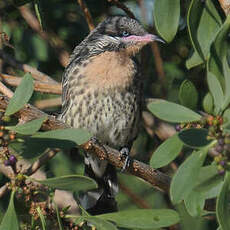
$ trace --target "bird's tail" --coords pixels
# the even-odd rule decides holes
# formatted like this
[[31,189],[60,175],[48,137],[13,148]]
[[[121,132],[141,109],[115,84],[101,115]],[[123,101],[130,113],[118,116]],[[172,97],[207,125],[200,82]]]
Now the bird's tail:
[[93,215],[105,213],[113,212],[117,211],[117,203],[114,196],[118,193],[118,188],[116,168],[105,160],[101,160],[97,157],[90,154],[86,154],[85,159],[85,175],[95,180],[98,185],[97,189],[86,191],[88,192],[81,193],[79,198],[81,206],[88,212]]

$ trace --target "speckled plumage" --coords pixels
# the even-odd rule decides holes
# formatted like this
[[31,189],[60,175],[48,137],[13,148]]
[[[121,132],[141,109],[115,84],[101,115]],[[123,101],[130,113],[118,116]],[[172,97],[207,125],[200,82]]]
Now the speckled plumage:
[[[142,96],[142,79],[137,62],[133,56],[146,44],[153,40],[136,20],[120,16],[116,16],[109,18],[97,26],[74,50],[63,76],[63,106],[61,119],[75,128],[83,128],[87,129],[98,139],[103,143],[119,150],[121,147],[130,146],[137,135],[140,119]],[[105,161],[101,161],[93,156],[87,155],[85,162],[87,175],[91,176],[101,185],[98,190],[90,192],[86,195],[90,198],[83,197],[85,208],[91,208],[98,200],[107,199],[107,203],[113,201],[109,199],[114,197],[117,189],[115,169]],[[95,213],[114,211],[114,207],[109,210],[101,210]]]

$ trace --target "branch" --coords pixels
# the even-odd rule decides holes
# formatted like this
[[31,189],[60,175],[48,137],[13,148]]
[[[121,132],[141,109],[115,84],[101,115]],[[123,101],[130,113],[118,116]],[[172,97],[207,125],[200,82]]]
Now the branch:
[[51,149],[53,150],[50,150],[46,153],[39,157],[38,160],[37,160],[28,168],[24,171],[23,170],[23,174],[25,174],[29,176],[33,174],[42,166],[55,156],[58,152],[60,150],[56,149]]
[[47,75],[30,66],[26,64],[23,64],[17,61],[12,57],[6,53],[1,49],[0,50],[0,58],[1,58],[6,62],[12,66],[21,70],[27,73],[27,72],[32,74],[33,77],[37,80],[39,80],[43,82],[52,83],[57,83],[56,81],[51,78]]
[[129,17],[135,19],[135,16],[134,15],[129,8],[122,3],[118,0],[106,0],[109,2],[113,4],[124,11]]
[[64,67],[68,64],[69,60],[69,54],[65,49],[66,45],[65,44],[55,33],[47,32],[41,30],[39,22],[35,16],[34,16],[29,8],[25,6],[20,6],[22,7],[18,7],[22,17],[24,18],[27,23],[34,31],[38,33],[41,38],[49,43],[51,47],[53,47],[59,58],[59,60],[62,66]]
[[[40,91],[40,92],[56,94],[60,95],[62,92],[62,88],[60,83],[52,83],[48,82],[34,81],[34,90],[36,91]],[[12,86],[18,86],[20,83],[22,79],[21,77],[16,77],[11,75],[5,74],[0,73],[0,80],[1,80],[6,83]],[[4,95],[6,95],[5,92]]]
[[230,12],[230,1],[228,0],[219,0],[219,2],[222,8],[225,13],[226,16],[228,16]]
[[90,31],[91,31],[95,28],[92,17],[90,13],[88,8],[87,7],[86,2],[85,4],[84,0],[78,0],[78,4],[79,4],[83,12],[85,17]]
[[[161,173],[161,172],[150,167],[150,166],[136,160],[133,160],[127,170],[130,173],[143,179],[151,184],[155,187],[162,191],[168,192],[170,183],[170,178],[165,174]],[[115,166],[119,168],[123,168],[124,164],[124,160],[120,160],[120,153],[116,150],[109,147],[105,145],[103,146],[99,144],[92,141],[88,141],[87,143],[81,146],[84,150],[90,153],[95,154],[101,159],[105,159]],[[26,105],[25,107],[15,114],[20,120],[27,121],[35,119],[45,115],[45,113],[41,111],[30,105]],[[67,128],[68,126],[55,118],[54,116],[48,116],[47,121],[43,123],[42,128],[44,130],[49,130]],[[0,109],[5,110],[8,104],[8,98],[0,95]]]
[[13,92],[9,89],[1,82],[0,83],[0,92],[2,93],[10,98],[13,96]]
[[61,106],[62,102],[61,97],[57,97],[57,98],[46,99],[40,100],[35,101],[34,105],[38,108],[40,109],[44,109],[48,108],[53,107]]

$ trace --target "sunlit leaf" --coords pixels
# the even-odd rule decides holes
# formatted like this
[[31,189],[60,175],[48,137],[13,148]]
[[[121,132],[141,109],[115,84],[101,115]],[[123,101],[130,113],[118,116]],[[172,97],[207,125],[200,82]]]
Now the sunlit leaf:
[[203,193],[198,192],[193,190],[186,196],[184,202],[185,200],[185,205],[187,210],[190,215],[194,217],[202,215],[201,214],[204,207],[205,201],[205,199]]
[[44,216],[42,212],[40,207],[38,206],[36,209],[41,221],[42,226],[42,230],[46,230],[46,221]]
[[207,67],[209,72],[211,72],[217,77],[223,87],[223,74],[222,63],[224,63],[224,58],[226,57],[228,48],[228,36],[230,25],[230,14],[226,19],[224,23],[218,31],[218,32],[211,46],[211,53],[210,58],[209,58]]
[[178,137],[178,136],[176,133],[175,135],[169,138],[160,145],[154,153],[150,161],[150,163],[151,167],[155,168],[159,168],[164,166],[166,165],[177,157],[181,150],[183,146],[183,144]]
[[230,195],[229,197],[230,189],[230,173],[228,172],[227,171],[225,178],[224,183],[221,190],[219,195],[217,199],[217,209],[216,207],[217,214],[217,218],[222,230],[229,230],[230,228],[230,220],[229,215],[230,217],[230,211],[229,207],[230,203]]
[[39,118],[28,122],[24,124],[20,124],[15,126],[6,126],[5,128],[9,130],[13,131],[20,134],[27,135],[31,135],[38,131],[40,128],[43,122],[46,120],[47,116],[46,116]]
[[[180,87],[179,96],[180,103],[184,106],[185,106],[191,109],[195,109],[197,105],[198,99],[198,93],[194,85],[191,81],[187,80],[184,80]],[[192,97],[192,101],[191,99]]]
[[173,225],[179,222],[179,216],[176,211],[168,209],[139,209],[137,210],[132,210],[122,211],[100,215],[97,216],[97,217],[114,222],[117,226],[127,228],[131,228],[148,229],[166,227]]
[[225,87],[225,91],[224,102],[222,109],[224,109],[229,105],[230,101],[230,69],[228,64],[227,59],[228,58],[224,57],[223,67],[224,73],[225,85],[224,83]]
[[156,116],[161,119],[166,121],[179,123],[182,122],[188,122],[197,121],[201,119],[201,116],[193,111],[185,107],[178,104],[159,99],[153,102],[152,102],[147,106],[150,111]]
[[69,129],[59,129],[45,132],[41,132],[36,134],[31,137],[36,138],[41,138],[61,140],[71,141],[77,143],[75,144],[80,145],[84,143],[89,140],[92,136],[88,131],[81,129],[67,128]]
[[56,214],[58,222],[59,230],[64,230],[62,222],[60,215],[59,208],[58,210],[58,206],[55,202],[54,206],[55,205]]
[[216,76],[210,72],[208,72],[207,77],[208,84],[210,92],[211,93],[213,97],[214,103],[216,113],[217,115],[220,111],[223,105],[224,101],[224,96],[222,88],[220,83]]
[[95,229],[104,230],[117,230],[117,227],[113,224],[101,218],[91,216],[89,217],[85,217],[84,219],[88,221],[91,224],[97,228]]
[[170,190],[170,196],[173,203],[176,204],[180,202],[191,192],[195,185],[198,177],[199,176],[199,172],[202,165],[206,156],[207,151],[206,149],[202,149],[198,151],[195,151],[181,164],[173,178],[171,183]]
[[17,217],[15,210],[14,203],[14,199],[15,191],[12,191],[11,194],[10,200],[7,211],[6,212],[3,218],[0,226],[0,230],[19,230],[19,225]]
[[13,96],[10,100],[5,113],[8,116],[15,113],[22,108],[28,102],[31,97],[33,93],[33,79],[30,73],[26,73],[22,80],[21,81],[20,85],[17,87]]
[[[173,0],[175,1],[167,0],[155,0],[154,5],[154,20],[156,28],[158,32],[163,39],[168,42],[172,41],[174,37],[176,34],[178,28],[180,15],[180,0]],[[164,18],[164,20],[161,19]],[[171,21],[170,22],[170,23],[167,22]]]
[[64,190],[75,191],[75,192],[93,189],[97,188],[97,183],[92,179],[88,177],[79,175],[67,175],[69,176],[64,176],[46,179],[47,180],[35,180],[40,183],[48,186],[52,188]]
[[194,52],[190,58],[186,61],[186,68],[189,69],[190,69],[203,63],[203,60],[202,59],[197,52],[198,51],[194,51]]
[[204,98],[203,101],[203,105],[202,103],[205,112],[209,114],[212,114],[213,110],[214,103],[213,102],[213,98],[211,94],[212,93],[207,93]]
[[[209,56],[210,46],[213,40],[213,38],[216,34],[222,23],[221,19],[212,1],[211,0],[207,0],[203,2],[199,0],[192,0],[189,9],[187,19],[188,29],[192,44],[196,55],[198,54],[203,61],[207,60],[208,56]],[[194,65],[198,65],[199,61],[195,61],[198,62]]]

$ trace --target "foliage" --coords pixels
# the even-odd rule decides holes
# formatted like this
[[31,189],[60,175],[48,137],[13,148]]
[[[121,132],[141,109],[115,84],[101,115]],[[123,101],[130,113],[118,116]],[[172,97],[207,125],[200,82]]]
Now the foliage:
[[[145,126],[147,133],[143,128],[133,147],[136,158],[149,164],[154,168],[163,168],[164,172],[172,176],[169,195],[170,205],[164,195],[137,178],[121,174],[119,175],[121,190],[118,196],[119,212],[94,216],[90,216],[83,208],[80,215],[68,215],[68,207],[61,209],[54,202],[54,190],[59,189],[71,191],[78,195],[80,191],[86,191],[97,187],[95,181],[82,175],[83,163],[83,154],[65,154],[65,150],[85,143],[92,135],[86,130],[69,128],[61,130],[39,131],[41,127],[46,121],[46,116],[21,124],[13,117],[27,102],[34,103],[41,99],[55,97],[51,94],[45,95],[34,91],[34,81],[30,73],[24,74],[6,63],[0,65],[1,71],[24,77],[12,97],[5,113],[0,110],[0,144],[0,161],[13,170],[15,177],[9,181],[3,174],[0,178],[1,185],[6,184],[11,192],[10,199],[0,199],[1,229],[51,229],[73,229],[77,226],[81,229],[88,229],[87,222],[99,229],[160,229],[175,225],[175,229],[179,229],[176,224],[183,230],[230,229],[229,215],[230,151],[230,73],[229,44],[230,16],[225,16],[217,1],[211,0],[188,0],[184,1],[154,0],[154,8],[147,7],[151,0],[142,1],[143,5],[131,0],[123,2],[128,5],[151,32],[153,20],[158,33],[168,44],[160,45],[165,73],[163,80],[151,77],[160,73],[152,65],[153,58],[148,48],[144,49],[142,65],[143,75],[150,76],[145,83],[145,95],[164,99],[155,99],[147,105],[148,110],[157,118],[174,126],[177,132],[166,140],[162,141],[147,134],[149,127]],[[0,18],[2,25],[1,31],[7,34],[9,40],[1,38],[0,47],[3,46],[5,52],[15,56],[17,60],[31,65],[50,75],[59,82],[63,71],[60,52],[64,50],[69,51],[87,35],[87,26],[81,10],[75,2],[32,0],[13,0],[8,3],[0,3],[0,12],[6,12]],[[52,159],[46,162],[45,171],[49,178],[45,180],[35,180],[30,176],[16,170],[16,162],[21,159],[29,159],[33,162],[47,153],[47,148],[61,148],[60,152]],[[100,22],[106,12],[118,13],[118,9],[113,7],[106,1],[86,1],[95,22]],[[36,16],[40,26],[47,35],[35,32],[27,25],[16,7],[28,7]],[[46,112],[58,111],[61,107],[47,108]],[[154,61],[159,64],[156,57]],[[136,209],[142,207],[149,209]],[[149,151],[154,153],[149,156]],[[205,208],[211,206],[211,210]]]

